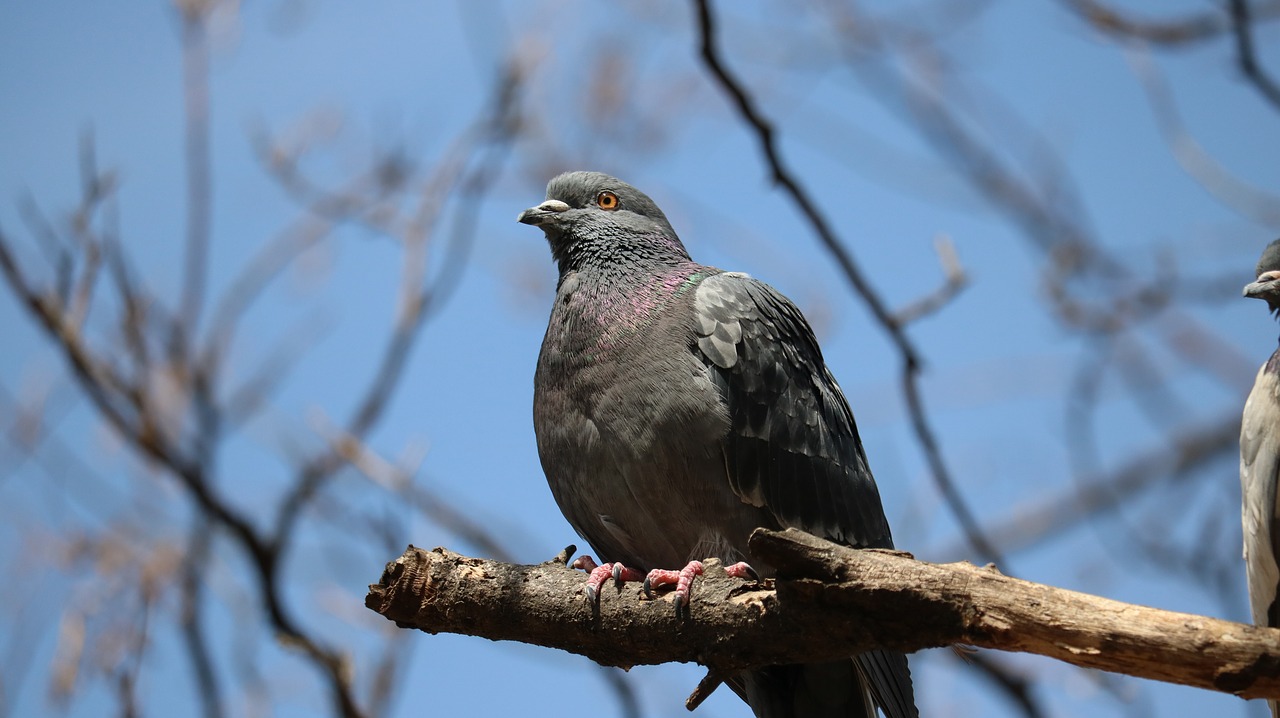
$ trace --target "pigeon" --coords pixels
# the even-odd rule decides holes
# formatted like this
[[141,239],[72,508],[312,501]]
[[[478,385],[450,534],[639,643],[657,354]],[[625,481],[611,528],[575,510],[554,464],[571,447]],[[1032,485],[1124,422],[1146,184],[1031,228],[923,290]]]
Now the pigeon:
[[[1240,469],[1242,496],[1243,549],[1253,621],[1258,626],[1280,627],[1280,606],[1277,602],[1277,588],[1280,583],[1280,568],[1277,563],[1280,552],[1280,507],[1276,484],[1280,478],[1280,347],[1261,367],[1244,406],[1240,444]],[[1256,280],[1243,288],[1244,297],[1265,300],[1274,316],[1280,317],[1280,238],[1266,246],[1256,268]],[[1280,706],[1275,700],[1268,700],[1273,718],[1280,718]]]
[[[645,580],[645,589],[674,582],[676,611],[685,610],[703,558],[716,557],[738,576],[771,576],[774,570],[749,552],[748,535],[756,528],[797,528],[848,546],[893,548],[893,540],[849,405],[824,361],[814,333],[798,308],[774,288],[750,276],[694,263],[662,210],[643,192],[605,173],[577,171],[559,175],[548,183],[545,202],[521,212],[517,221],[542,228],[559,271],[556,296],[535,372],[534,423],[540,460],[556,502],[570,524],[606,563],[574,562],[591,571],[587,592],[594,601],[604,580]],[[836,662],[775,666],[744,672],[726,681],[760,718],[874,716],[877,705],[890,718],[918,717],[906,655],[876,650]]]

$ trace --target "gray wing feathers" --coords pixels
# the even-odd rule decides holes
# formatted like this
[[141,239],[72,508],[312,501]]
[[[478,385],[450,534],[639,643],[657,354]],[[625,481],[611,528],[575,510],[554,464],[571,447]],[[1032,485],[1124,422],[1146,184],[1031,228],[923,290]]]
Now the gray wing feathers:
[[[794,526],[839,542],[859,546],[892,547],[891,535],[848,403],[826,367],[813,332],[795,305],[769,286],[741,273],[722,273],[701,281],[694,299],[694,328],[697,344],[728,407],[732,427],[724,442],[729,483],[742,500],[767,509],[783,526]],[[861,682],[889,718],[917,717],[906,656],[898,652],[874,650],[853,658]],[[822,673],[822,666],[804,666],[802,672]]]
[[[729,311],[730,307],[720,303],[715,311],[705,312],[699,311],[695,313],[696,328],[699,348],[715,365],[723,369],[732,369],[738,362],[737,345],[742,336],[741,324],[733,318]],[[707,298],[713,301],[720,302],[727,298],[718,295]],[[722,322],[717,316],[726,317]]]
[[848,404],[825,364],[810,327],[794,304],[767,285],[739,272],[713,275],[700,283],[694,299],[694,327],[698,346],[728,406],[732,427],[725,446],[731,488],[746,502],[767,508],[783,526],[793,526],[844,543],[861,546],[892,547],[892,540]]

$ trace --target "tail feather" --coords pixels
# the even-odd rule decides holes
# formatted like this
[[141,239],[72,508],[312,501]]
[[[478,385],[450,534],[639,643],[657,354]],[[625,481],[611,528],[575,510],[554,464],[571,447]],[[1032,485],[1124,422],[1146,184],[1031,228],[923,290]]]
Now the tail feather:
[[874,650],[859,655],[854,660],[860,673],[869,687],[877,705],[881,708],[887,718],[919,718],[919,713],[914,700],[914,692],[908,662],[905,654],[896,651]]
[[877,705],[887,718],[918,718],[907,660],[904,654],[888,651],[873,651],[851,659],[824,663],[774,666],[742,673],[728,683],[751,707],[757,718],[875,718]]

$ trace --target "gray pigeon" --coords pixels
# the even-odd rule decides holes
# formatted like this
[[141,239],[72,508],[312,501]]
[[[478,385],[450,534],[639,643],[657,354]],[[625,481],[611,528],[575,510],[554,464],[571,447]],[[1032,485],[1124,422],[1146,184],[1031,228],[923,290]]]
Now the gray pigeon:
[[[1276,602],[1280,571],[1276,562],[1280,552],[1280,507],[1277,494],[1277,483],[1280,478],[1280,349],[1277,349],[1259,370],[1254,386],[1245,404],[1242,420],[1240,473],[1243,499],[1242,516],[1245,559],[1253,621],[1258,626],[1280,626],[1280,604]],[[1280,240],[1275,240],[1266,247],[1256,268],[1256,281],[1244,286],[1243,296],[1265,300],[1274,315],[1280,316]],[[1268,701],[1273,718],[1280,715],[1280,708],[1275,701]]]
[[[633,580],[644,569],[656,583],[678,582],[676,608],[685,605],[699,558],[716,557],[727,565],[745,561],[767,577],[773,570],[750,554],[747,538],[753,529],[795,527],[849,546],[890,548],[894,544],[849,406],[824,361],[813,332],[797,307],[773,288],[749,276],[693,263],[662,211],[648,196],[618,179],[596,172],[569,172],[549,181],[546,201],[519,214],[518,221],[543,228],[559,270],[557,293],[535,373],[534,423],[541,462],[556,501],[569,522],[607,564],[592,572],[591,594],[609,574]],[[728,682],[760,718],[811,716],[873,716],[878,705],[889,718],[918,717],[906,655],[897,652],[878,650],[832,663],[775,666],[738,675]]]

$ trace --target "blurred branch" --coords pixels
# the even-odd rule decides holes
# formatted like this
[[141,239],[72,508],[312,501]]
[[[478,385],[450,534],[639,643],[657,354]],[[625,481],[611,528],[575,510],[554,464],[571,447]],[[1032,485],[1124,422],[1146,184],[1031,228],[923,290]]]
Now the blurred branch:
[[1237,53],[1237,60],[1241,70],[1245,76],[1254,86],[1262,97],[1273,105],[1275,109],[1280,110],[1280,87],[1261,65],[1257,57],[1254,44],[1252,11],[1247,0],[1229,0],[1228,4]]
[[241,318],[253,305],[270,283],[275,279],[306,250],[317,245],[331,234],[332,223],[325,220],[317,220],[309,216],[260,247],[230,284],[213,310],[211,321],[203,342],[204,350],[200,362],[213,375],[219,371],[223,358],[232,350]]
[[[1148,45],[1165,47],[1218,38],[1229,33],[1234,41],[1236,62],[1242,74],[1265,101],[1280,110],[1280,87],[1259,61],[1253,35],[1255,22],[1280,18],[1280,1],[1250,3],[1246,0],[1227,0],[1225,8],[1166,21],[1147,21],[1134,19],[1093,0],[1062,0],[1074,13],[1097,30],[1127,40],[1139,40]],[[1139,73],[1164,135],[1180,164],[1219,200],[1262,223],[1274,226],[1279,211],[1274,199],[1230,176],[1183,128],[1170,95],[1153,67],[1145,62],[1139,65]]]
[[208,16],[215,10],[218,0],[179,0],[176,4],[180,13],[183,65],[185,161],[187,198],[186,239],[182,291],[179,316],[190,342],[194,340],[204,300],[211,228],[212,188],[209,123],[210,109],[209,82],[209,51],[207,31]]
[[208,563],[212,538],[206,520],[198,519],[192,523],[185,560],[182,567],[181,584],[180,626],[201,700],[204,718],[218,718],[225,715],[219,682],[203,623],[204,584],[202,574]]
[[384,491],[408,501],[420,512],[439,526],[486,555],[501,561],[514,561],[514,555],[495,537],[490,529],[477,523],[463,510],[450,504],[433,492],[414,483],[413,478],[421,461],[420,456],[405,464],[391,462],[378,454],[357,437],[331,426],[321,426],[318,430],[326,439],[333,452]]
[[[468,192],[467,201],[478,202],[482,196],[479,192],[492,181],[518,126],[514,119],[519,111],[519,88],[523,77],[517,67],[509,66],[499,81],[494,100],[477,124],[481,131],[468,144],[461,163],[444,165],[422,200],[424,210],[415,217],[409,228],[418,230],[405,237],[407,257],[401,283],[401,298],[394,328],[382,351],[381,358],[371,380],[343,432],[361,441],[380,419],[402,376],[406,360],[417,341],[430,311],[446,298],[461,269],[456,260],[446,259],[444,273],[433,283],[425,280],[425,260],[417,259],[425,250],[427,231],[443,203],[443,197],[455,190]],[[279,550],[285,550],[294,525],[302,511],[336,469],[343,465],[341,458],[330,447],[305,461],[292,487],[281,503],[276,515],[273,545]],[[475,220],[473,214],[459,229],[462,245],[470,245]],[[491,151],[469,170],[465,169],[470,159],[487,147]]]
[[1261,2],[1251,5],[1248,0],[1227,0],[1226,12],[1216,11],[1193,14],[1170,20],[1140,20],[1094,0],[1063,0],[1064,4],[1089,25],[1100,32],[1127,40],[1138,40],[1156,46],[1173,47],[1187,45],[1217,38],[1228,33],[1232,35],[1235,44],[1237,64],[1245,77],[1267,102],[1280,109],[1280,85],[1267,73],[1258,60],[1253,39],[1253,24],[1256,19],[1270,20],[1280,16],[1280,2]]
[[1229,693],[1245,698],[1280,697],[1280,631],[1140,606],[1007,577],[992,567],[979,568],[967,563],[929,564],[892,551],[850,549],[794,530],[775,532],[759,529],[751,537],[751,552],[778,567],[779,579],[752,585],[711,570],[696,585],[689,619],[679,619],[667,599],[644,600],[640,591],[606,592],[597,605],[584,600],[584,576],[553,560],[537,566],[518,566],[412,547],[386,567],[379,584],[371,585],[365,604],[401,627],[519,641],[574,652],[607,666],[696,661],[721,675],[764,665],[835,660],[874,648],[909,651],[958,644],[1042,655],[1079,666]]
[[710,6],[710,0],[694,0],[697,13],[701,57],[711,75],[730,98],[744,123],[754,132],[772,179],[791,199],[824,246],[836,261],[846,278],[898,349],[909,371],[914,373],[919,363],[918,354],[884,302],[872,287],[813,199],[789,168],[785,166],[775,144],[775,130],[772,124],[760,111],[742,83],[730,73],[720,56],[717,40],[717,21]]
[[263,607],[273,628],[285,639],[302,650],[326,676],[339,714],[351,718],[361,715],[351,692],[343,660],[337,652],[321,645],[317,639],[302,631],[287,612],[281,600],[278,578],[279,551],[267,543],[247,518],[217,494],[206,472],[208,465],[195,459],[178,443],[178,436],[159,430],[160,420],[155,406],[145,401],[141,384],[150,378],[143,375],[136,384],[118,375],[85,343],[77,330],[71,326],[56,300],[34,288],[10,249],[10,240],[0,232],[0,269],[17,297],[47,332],[72,368],[79,385],[119,436],[177,479],[204,515],[220,528],[226,529],[247,553],[261,581]]
[[[870,88],[870,95],[896,110],[905,110],[908,121],[995,209],[1005,214],[1046,258],[1043,284],[1055,317],[1090,346],[1111,345],[1128,333],[1141,331],[1166,345],[1151,352],[1153,358],[1175,357],[1194,369],[1235,387],[1223,361],[1205,361],[1209,354],[1233,355],[1228,343],[1178,304],[1188,280],[1170,281],[1177,267],[1159,257],[1138,274],[1132,264],[1109,251],[1091,227],[1081,193],[1073,186],[1069,171],[1033,127],[1019,126],[1012,111],[1002,115],[1008,126],[995,130],[991,117],[1001,117],[999,101],[987,96],[976,102],[962,92],[960,78],[936,44],[921,36],[891,37],[875,34],[876,22],[848,16],[831,23],[846,44],[850,65]],[[1160,458],[1142,454],[1124,461],[1119,490],[1111,476],[1097,484],[1090,480],[1081,505],[1072,497],[1058,497],[1033,511],[1020,511],[1003,526],[988,527],[1000,548],[1011,552],[1026,542],[1060,534],[1065,528],[1121,505],[1120,499],[1148,486],[1168,485],[1192,468],[1230,455],[1236,439],[1238,416],[1216,425],[1209,436],[1188,435],[1176,412],[1162,413],[1156,405],[1177,406],[1179,385],[1168,377],[1163,385],[1153,386],[1154,376],[1143,375],[1125,385],[1128,393],[1168,437]],[[1091,410],[1083,412],[1095,392],[1069,392],[1069,455],[1076,464],[1093,454]],[[1150,558],[1178,553],[1167,533],[1132,542],[1144,548]],[[1036,150],[1029,156],[1040,164],[1011,156],[1019,138]],[[1181,561],[1166,566],[1184,574],[1190,566]],[[1146,355],[1140,351],[1127,358],[1123,370]],[[1011,535],[1004,530],[1014,525],[1024,529],[1027,535]],[[1209,577],[1222,593],[1221,573]],[[1165,331],[1149,331],[1157,318]],[[952,555],[964,555],[962,546],[954,546]],[[1147,367],[1170,371],[1153,361]],[[1137,334],[1129,347],[1140,347]]]
[[[271,634],[300,653],[327,683],[334,713],[351,718],[368,714],[358,704],[347,648],[327,644],[293,615],[284,599],[285,563],[304,509],[348,458],[331,446],[302,462],[293,483],[286,487],[270,532],[259,529],[250,518],[217,490],[215,453],[228,427],[252,414],[287,372],[289,362],[272,359],[244,385],[220,398],[223,363],[243,316],[263,290],[305,250],[329,236],[334,224],[352,219],[376,225],[403,244],[405,261],[395,323],[370,384],[342,433],[361,441],[374,427],[390,401],[429,312],[443,304],[456,283],[474,236],[477,207],[499,170],[518,127],[520,72],[514,63],[498,83],[495,98],[455,153],[455,162],[443,164],[419,197],[417,209],[402,223],[389,211],[392,194],[405,187],[396,170],[379,165],[367,184],[355,183],[341,202],[318,197],[310,208],[314,220],[282,235],[251,259],[218,305],[202,347],[195,329],[203,302],[211,181],[208,165],[206,21],[215,2],[191,0],[180,7],[188,56],[187,135],[188,247],[180,314],[168,316],[162,302],[134,274],[113,228],[99,236],[94,223],[115,189],[114,176],[98,172],[89,141],[82,147],[82,197],[71,227],[74,242],[67,242],[35,209],[26,212],[56,277],[52,291],[20,260],[9,237],[0,231],[0,275],[65,358],[80,389],[118,437],[158,469],[174,477],[196,509],[189,545],[191,566],[202,566],[217,533],[226,531],[235,550],[243,551],[257,588],[251,594]],[[191,570],[174,579],[181,592],[179,625],[205,714],[211,718],[225,713],[216,667],[203,624],[204,579]],[[459,197],[459,220],[437,277],[428,281],[426,256],[436,221],[450,197]],[[93,306],[115,298],[119,311],[103,343],[123,345],[124,353],[102,347],[88,332],[87,321]],[[131,710],[138,670],[108,671],[126,712]],[[419,501],[426,516],[462,527],[464,512],[436,501]],[[100,266],[105,266],[116,296],[93,297]],[[477,544],[495,546],[484,527],[467,523],[463,532]],[[385,705],[392,693],[386,684],[371,686],[371,704]],[[394,676],[397,664],[389,646],[381,670],[385,677]],[[408,483],[393,488],[410,493]]]
[[694,0],[697,16],[701,57],[708,70],[733,102],[742,120],[755,134],[773,179],[786,192],[840,267],[849,283],[864,302],[897,349],[902,361],[902,386],[912,425],[936,485],[975,551],[986,559],[1002,564],[1001,554],[987,538],[960,493],[943,458],[934,432],[928,421],[919,389],[920,360],[904,329],[866,279],[850,253],[822,214],[817,204],[785,165],[775,145],[775,131],[769,120],[763,116],[741,82],[731,74],[722,60],[716,41],[716,19],[708,0]]
[[[1089,25],[1101,33],[1125,39],[1140,40],[1158,46],[1179,47],[1218,38],[1231,30],[1231,24],[1221,12],[1207,12],[1191,14],[1170,20],[1160,20],[1140,19],[1095,0],[1063,0],[1064,4]],[[1274,11],[1276,3],[1270,3]]]
[[1144,90],[1162,136],[1179,165],[1213,197],[1227,207],[1264,226],[1280,225],[1280,196],[1262,187],[1251,185],[1231,173],[1198,142],[1185,127],[1172,94],[1155,64],[1139,53],[1129,53],[1130,62]]
[[[1092,476],[1065,491],[1044,497],[1032,506],[1012,506],[1010,517],[1001,522],[993,522],[989,527],[989,535],[1008,551],[1015,552],[1027,549],[1121,506],[1136,493],[1153,488],[1170,477],[1184,477],[1216,460],[1224,459],[1237,449],[1241,420],[1237,411],[1197,428],[1182,432],[1170,443],[1162,443],[1146,452],[1134,456],[1117,470]],[[964,545],[954,545],[935,553],[942,557],[958,557],[966,555]]]
[[956,253],[954,244],[949,237],[943,235],[935,238],[935,249],[945,274],[945,282],[931,293],[920,298],[897,311],[894,316],[894,321],[901,326],[905,326],[940,310],[956,297],[969,284],[969,278],[960,262]]
[[973,667],[980,674],[996,685],[1004,695],[1008,696],[1026,718],[1045,718],[1048,714],[1035,697],[1034,682],[1012,667],[1004,665],[994,657],[981,652],[974,651],[960,654],[965,664]]
[[[1133,552],[1135,564],[1187,578],[1190,586],[1211,589],[1229,614],[1238,607],[1238,565],[1217,559],[1222,554],[1225,516],[1237,521],[1235,511],[1187,508],[1204,504],[1203,498],[1188,500],[1186,493],[1222,486],[1214,469],[1233,465],[1237,459],[1239,413],[1235,410],[1220,416],[1217,424],[1185,428],[1186,417],[1197,415],[1195,404],[1181,402],[1172,390],[1178,383],[1165,375],[1150,353],[1141,346],[1143,335],[1133,332],[1095,335],[1066,396],[1066,450],[1076,488],[1065,492],[1053,510],[1045,505],[1018,520],[1044,521],[1030,530],[1051,533],[1034,541],[1060,536],[1081,523],[1098,532],[1098,541],[1114,548],[1106,556],[1122,568],[1130,564],[1121,554]],[[1159,448],[1125,457],[1119,470],[1102,470],[1096,416],[1105,395],[1102,389],[1112,367],[1128,390],[1125,394],[1164,437]],[[1174,512],[1181,517],[1177,531],[1171,531],[1166,518]],[[1134,518],[1147,505],[1147,519]],[[1237,495],[1229,497],[1226,508],[1239,499]],[[1198,520],[1199,526],[1192,536],[1186,536]]]

